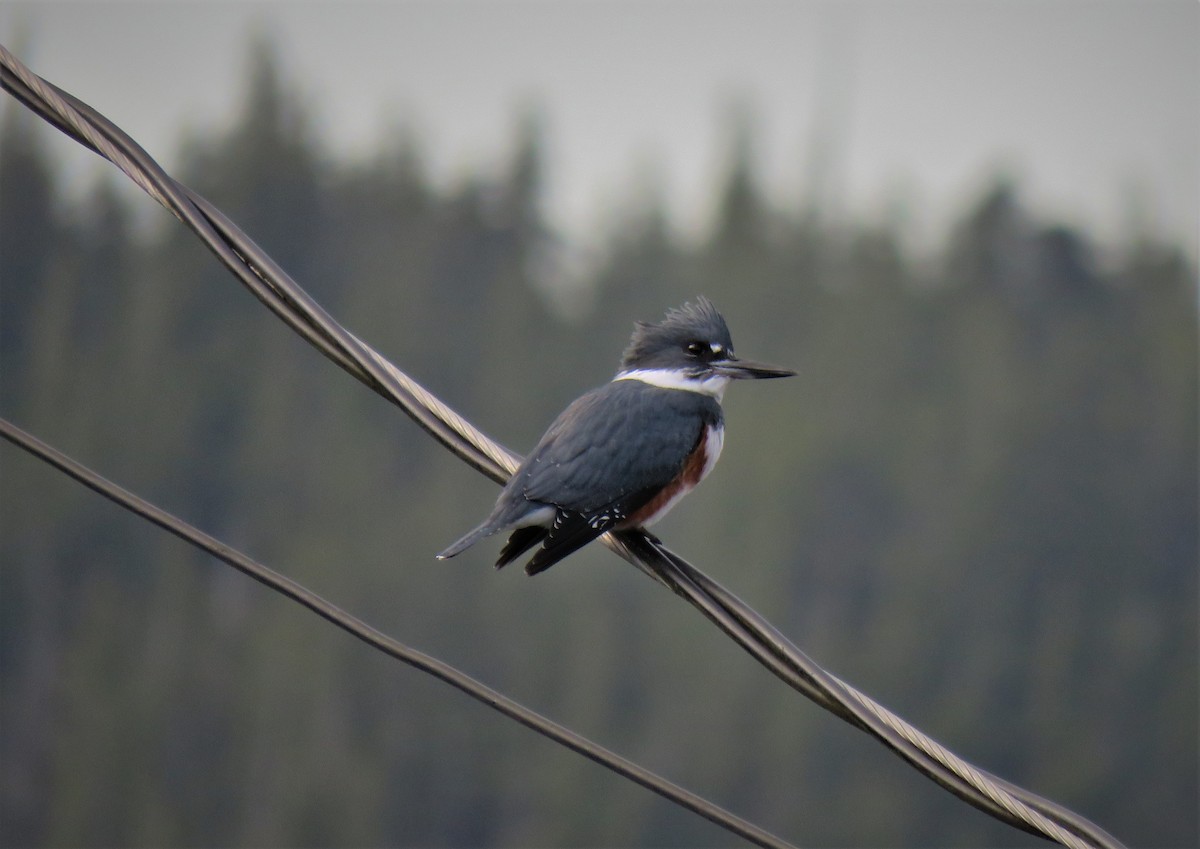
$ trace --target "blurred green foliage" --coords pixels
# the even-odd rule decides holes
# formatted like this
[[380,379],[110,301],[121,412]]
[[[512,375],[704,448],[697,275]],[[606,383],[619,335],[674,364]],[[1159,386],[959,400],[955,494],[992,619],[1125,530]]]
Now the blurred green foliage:
[[[740,353],[799,367],[800,378],[730,392],[725,456],[716,474],[657,530],[678,550],[731,587],[820,661],[982,766],[1079,810],[1134,845],[1197,845],[1197,273],[1181,251],[1142,234],[1104,246],[1025,207],[1019,187],[998,177],[931,258],[913,259],[895,221],[834,225],[813,212],[773,209],[759,191],[747,139],[736,145],[716,226],[699,244],[680,244],[653,199],[617,221],[602,251],[563,295],[564,250],[540,210],[542,127],[536,112],[519,119],[507,170],[435,189],[412,133],[356,165],[329,161],[302,104],[265,53],[252,69],[244,116],[226,135],[191,138],[180,178],[219,205],[344,323],[506,444],[525,451],[561,406],[611,375],[632,323],[705,292],[727,313]],[[603,551],[584,551],[537,580],[491,569],[489,545],[443,565],[431,557],[488,509],[495,490],[276,323],[173,219],[146,236],[110,182],[67,204],[43,142],[51,131],[10,105],[0,139],[0,412],[107,475],[311,587],[396,637],[436,654],[640,762],[804,845],[1031,845],[1035,842],[965,807],[775,681],[684,606]],[[729,845],[729,836],[367,649],[7,446],[0,448],[0,838],[5,846]]]

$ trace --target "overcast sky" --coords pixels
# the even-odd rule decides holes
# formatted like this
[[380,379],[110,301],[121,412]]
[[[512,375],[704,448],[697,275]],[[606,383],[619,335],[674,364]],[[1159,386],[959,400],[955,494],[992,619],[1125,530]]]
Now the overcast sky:
[[[41,75],[106,113],[171,169],[183,130],[227,128],[241,100],[249,33],[256,27],[274,40],[289,76],[309,98],[320,139],[335,157],[360,156],[403,122],[415,127],[440,182],[450,185],[472,171],[494,169],[510,151],[516,108],[532,101],[546,118],[548,211],[565,231],[583,242],[601,232],[610,210],[638,193],[637,182],[652,173],[682,232],[694,232],[711,219],[713,179],[730,146],[721,118],[734,95],[752,105],[761,180],[774,201],[796,207],[819,175],[829,212],[879,217],[903,201],[915,235],[931,236],[969,204],[999,167],[1018,178],[1030,202],[1048,216],[1120,239],[1133,195],[1157,232],[1182,244],[1195,256],[1200,217],[1200,5],[1194,0],[1132,0],[1115,4],[1066,0],[831,2],[398,2],[1,2],[0,39]],[[811,165],[818,140],[830,153],[816,173]],[[63,172],[73,180],[91,173],[70,162]]]

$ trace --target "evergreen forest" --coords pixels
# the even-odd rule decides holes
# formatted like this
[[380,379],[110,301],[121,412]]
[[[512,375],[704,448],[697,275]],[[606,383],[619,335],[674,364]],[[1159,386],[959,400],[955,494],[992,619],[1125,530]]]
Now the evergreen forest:
[[[586,263],[575,263],[542,209],[548,115],[516,114],[502,167],[439,186],[429,176],[419,132],[400,131],[370,157],[344,163],[329,155],[298,91],[267,52],[250,65],[242,116],[228,131],[190,133],[176,177],[223,209],[335,317],[499,441],[523,453],[571,398],[611,377],[632,326],[703,292],[726,314],[740,355],[797,368],[797,378],[730,388],[724,457],[711,477],[654,530],[677,551],[739,595],[817,661],[977,764],[1086,815],[1131,846],[1198,845],[1197,271],[1189,251],[1135,227],[1116,245],[1029,206],[1018,181],[996,173],[926,255],[906,247],[900,219],[831,222],[814,205],[769,203],[754,166],[752,124],[734,133],[713,225],[700,239],[680,239],[653,191],[629,200]],[[49,128],[6,97],[0,137],[0,414],[102,473],[403,640],[801,846],[1039,846],[945,793],[875,743],[785,687],[679,600],[597,545],[534,578],[492,567],[498,539],[445,563],[432,556],[486,515],[497,489],[277,322],[178,222],[111,176],[69,196]],[[0,449],[0,842],[5,846],[678,846],[737,846],[735,838],[365,646],[5,443]]]

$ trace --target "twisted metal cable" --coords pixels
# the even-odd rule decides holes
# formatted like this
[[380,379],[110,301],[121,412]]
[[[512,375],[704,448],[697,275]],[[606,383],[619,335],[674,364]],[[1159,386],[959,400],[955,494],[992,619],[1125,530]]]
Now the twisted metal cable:
[[[299,286],[243,233],[208,202],[170,178],[136,143],[95,110],[33,74],[0,45],[0,84],[52,124],[116,164],[141,187],[193,229],[252,292],[289,325],[349,373],[396,404],[451,451],[494,480],[504,482],[521,458],[495,442],[327,315]],[[981,810],[1020,829],[1045,836],[1073,849],[1117,849],[1121,844],[1092,823],[1074,813],[973,766],[857,690],[824,671],[737,598],[646,533],[628,531],[603,537],[604,544],[697,607],[765,666],[815,702],[877,738],[928,777]]]
[[115,165],[144,191],[162,205],[180,217],[173,207],[170,197],[161,192],[159,186],[137,167],[121,148],[113,144],[99,132],[96,127],[67,105],[59,103],[61,91],[34,73],[14,56],[7,48],[0,44],[0,60],[6,72],[15,76],[38,101],[51,107],[54,113],[70,127],[70,135],[88,146]]
[[[36,102],[35,112],[103,157],[111,150],[120,151],[118,167],[135,171],[139,188],[148,183],[156,189],[149,194],[190,227],[247,288],[280,318],[356,378],[398,406],[453,453],[496,481],[505,481],[510,471],[505,469],[513,455],[438,401],[435,408],[428,403],[434,396],[335,321],[251,239],[205,199],[170,177],[135,141],[92,108],[31,72],[0,44],[0,83],[26,105]],[[31,75],[41,82],[37,89],[19,86]],[[10,63],[19,67],[24,73],[10,73]]]
[[[810,659],[777,630],[743,602],[714,580],[663,547],[662,551],[699,589],[701,596],[712,600],[747,628],[756,642],[771,647],[792,671],[803,674],[808,687],[796,687],[820,705],[851,724],[879,737],[880,741],[944,788],[1017,827],[1024,826],[989,809],[989,805],[1009,813],[1029,825],[1024,830],[1052,838],[1064,845],[1077,846],[1082,838],[1085,846],[1122,847],[1120,841],[1082,816],[1054,802],[972,765],[920,730]],[[977,793],[974,799],[966,798],[954,776]],[[878,735],[880,727],[891,730],[891,735]]]
[[369,346],[351,334],[351,338],[399,385],[403,387],[420,405],[431,412],[495,464],[504,474],[502,478],[496,478],[497,482],[504,483],[515,472],[523,458],[496,442]]

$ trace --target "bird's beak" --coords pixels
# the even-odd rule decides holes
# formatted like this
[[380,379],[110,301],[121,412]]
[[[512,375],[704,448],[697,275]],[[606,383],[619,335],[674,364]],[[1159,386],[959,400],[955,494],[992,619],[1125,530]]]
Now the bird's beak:
[[717,374],[733,379],[761,379],[778,378],[797,375],[795,371],[757,362],[730,357],[725,359],[712,362],[711,366]]

